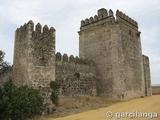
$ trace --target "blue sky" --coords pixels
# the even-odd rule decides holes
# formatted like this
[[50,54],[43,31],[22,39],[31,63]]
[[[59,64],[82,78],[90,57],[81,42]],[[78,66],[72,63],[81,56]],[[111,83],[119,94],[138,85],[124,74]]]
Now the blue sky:
[[79,49],[78,47],[79,39],[77,31],[79,31],[80,23],[81,20],[89,17],[95,15],[98,9],[102,8],[111,9],[115,12],[118,9],[122,11],[132,18],[136,20],[139,24],[139,29],[141,32],[141,37],[143,53],[150,57],[151,71],[152,84],[160,84],[160,46],[159,42],[160,34],[160,23],[159,25],[160,17],[160,0],[0,0],[0,48],[1,50],[5,51],[6,55],[6,60],[12,63],[13,61],[14,34],[16,28],[23,24],[31,19],[36,23],[39,22],[43,25],[46,24],[52,26],[56,28],[56,51],[60,51],[62,53],[77,55],[79,54]]

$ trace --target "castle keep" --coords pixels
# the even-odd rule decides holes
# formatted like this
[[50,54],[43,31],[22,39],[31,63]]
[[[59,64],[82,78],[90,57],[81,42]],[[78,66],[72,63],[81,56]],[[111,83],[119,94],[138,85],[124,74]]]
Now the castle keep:
[[118,9],[115,16],[112,10],[107,11],[107,10],[103,8],[98,10],[97,15],[94,16],[81,21],[81,25],[79,33],[79,57],[69,56],[66,54],[62,55],[60,52],[55,53],[55,30],[53,27],[49,28],[45,25],[43,28],[39,23],[34,27],[34,23],[30,21],[22,26],[16,30],[15,45],[14,57],[13,70],[13,81],[18,85],[28,85],[40,90],[42,94],[45,99],[46,106],[51,104],[50,97],[50,92],[49,83],[56,80],[60,86],[60,95],[65,96],[78,96],[82,95],[106,97],[112,100],[125,100],[133,98],[147,95],[151,95],[151,84],[150,80],[149,59],[146,55],[142,55],[140,35],[137,22],[120,11]]
[[117,10],[116,15],[114,17],[112,10],[107,11],[106,9],[98,9],[98,15],[95,15],[94,18],[92,17],[81,22],[81,26],[79,34],[80,36],[80,58],[90,59],[94,61],[97,67],[97,71],[98,89],[98,94],[101,96],[105,96],[112,99],[128,99],[134,97],[143,96],[144,92],[143,66],[142,59],[142,55],[140,39],[140,33],[138,30],[138,23],[123,13]]

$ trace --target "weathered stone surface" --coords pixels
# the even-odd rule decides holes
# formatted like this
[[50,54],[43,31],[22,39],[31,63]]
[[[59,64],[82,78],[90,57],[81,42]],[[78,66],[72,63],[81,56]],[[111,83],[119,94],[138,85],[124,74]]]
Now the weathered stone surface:
[[152,94],[155,95],[160,95],[160,85],[156,85],[152,86]]
[[147,96],[151,96],[152,94],[152,88],[151,83],[150,70],[149,58],[147,56],[143,55],[143,68],[144,74],[145,88],[145,95]]
[[69,62],[75,62],[75,59],[73,55],[70,55],[69,60]]
[[68,55],[66,54],[63,55],[63,60],[64,62],[68,62],[69,58],[68,60]]
[[62,60],[62,56],[60,52],[57,52],[56,55],[56,61],[61,61]]
[[[73,59],[75,58],[73,56],[69,57],[72,58],[71,61],[61,60],[63,61],[56,61],[56,82],[57,80],[60,86],[60,95],[65,96],[73,96],[71,97],[83,95],[93,96],[97,95],[96,86],[96,67],[93,65],[87,64],[78,58]],[[82,62],[74,62],[72,61],[77,61],[75,60],[77,59]],[[63,56],[67,56],[65,53]]]
[[97,11],[97,12],[99,19],[102,19],[108,16],[108,13],[106,9],[104,8],[102,8]]
[[[144,96],[144,85],[143,72],[142,53],[141,49],[140,36],[136,36],[139,33],[138,28],[135,24],[132,23],[133,20],[119,11],[117,11],[116,16],[117,14],[116,21],[113,15],[113,11],[109,10],[109,17],[102,19],[98,19],[98,21],[94,23],[90,24],[86,26],[82,26],[79,33],[80,37],[80,57],[84,59],[90,59],[94,61],[97,67],[98,93],[99,96],[107,97],[111,99],[116,99],[120,100],[133,98],[135,97]],[[101,16],[103,9],[98,11],[98,16]]]

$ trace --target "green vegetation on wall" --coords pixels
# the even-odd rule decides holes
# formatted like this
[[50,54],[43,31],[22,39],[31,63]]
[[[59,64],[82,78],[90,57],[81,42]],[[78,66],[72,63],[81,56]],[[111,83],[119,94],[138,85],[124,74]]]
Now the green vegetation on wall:
[[57,82],[58,81],[51,81],[50,86],[52,91],[51,98],[53,104],[58,105],[59,97],[59,86]]
[[13,81],[8,81],[4,83],[3,86],[0,87],[0,120],[25,120],[34,116],[37,115],[41,114],[43,110],[43,98],[40,96],[39,91],[36,90],[30,87],[26,86],[17,87],[11,82]]

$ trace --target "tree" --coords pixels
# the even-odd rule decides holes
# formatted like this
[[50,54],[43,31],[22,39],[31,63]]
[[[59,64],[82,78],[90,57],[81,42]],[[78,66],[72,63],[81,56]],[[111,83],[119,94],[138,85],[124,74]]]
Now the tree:
[[35,115],[40,115],[43,110],[43,99],[41,95],[40,96],[39,91],[27,86],[16,87],[12,82],[13,81],[7,81],[7,82],[3,84],[3,85],[0,89],[0,120],[25,120],[34,116]]
[[3,64],[4,55],[5,55],[3,51],[1,49],[0,52],[0,66],[2,62]]
[[9,120],[10,116],[11,111],[12,112],[11,108],[11,104],[12,98],[14,94],[16,88],[12,83],[11,81],[7,81],[7,83],[6,81],[0,89],[0,114],[1,112],[0,117],[0,119],[5,120]]
[[4,61],[4,52],[0,50],[0,71],[3,67]]
[[0,75],[8,71],[9,70],[11,70],[11,66],[9,64],[9,62],[8,64],[5,60],[4,62],[5,53],[1,50],[0,51]]

